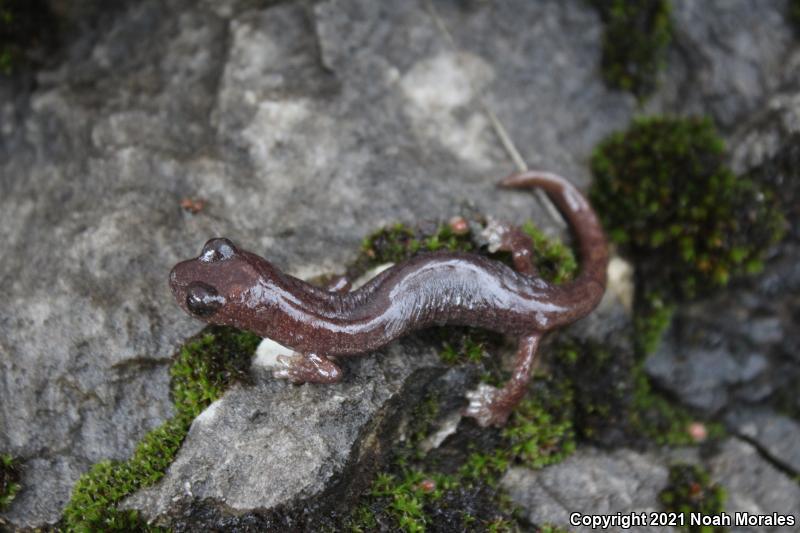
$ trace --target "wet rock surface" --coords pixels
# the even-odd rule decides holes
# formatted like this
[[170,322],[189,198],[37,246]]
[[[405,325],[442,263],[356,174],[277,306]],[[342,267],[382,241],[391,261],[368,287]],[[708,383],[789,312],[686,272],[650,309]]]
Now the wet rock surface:
[[[454,52],[434,22],[425,2],[324,1],[312,4],[233,1],[136,2],[117,6],[70,40],[65,50],[39,71],[0,81],[0,279],[6,303],[0,310],[0,451],[23,459],[22,490],[2,518],[17,526],[36,526],[56,521],[77,477],[98,460],[127,458],[140,436],[170,416],[168,365],[177,346],[201,327],[172,304],[165,277],[174,262],[196,254],[207,237],[225,235],[302,277],[344,269],[364,236],[384,223],[448,217],[465,209],[553,226],[530,195],[495,191],[493,181],[514,169],[479,102],[483,94],[530,165],[555,170],[588,185],[587,159],[597,140],[628,123],[636,107],[632,96],[605,88],[598,73],[602,28],[595,13],[582,2],[435,2],[461,49]],[[162,483],[131,498],[127,504],[153,517],[193,509],[218,526],[235,510],[286,505],[325,493],[360,461],[360,452],[385,445],[381,422],[405,412],[399,398],[420,399],[411,370],[430,363],[429,349],[404,343],[393,346],[385,359],[367,358],[351,364],[352,378],[337,388],[292,388],[263,374],[251,388],[234,388],[196,422],[176,462]],[[716,341],[692,349],[677,328],[654,377],[684,402],[706,412],[724,411],[732,402],[781,404],[798,365],[797,303],[788,296],[800,277],[789,247],[754,285],[687,311],[683,323],[709,324],[700,337],[716,331]],[[710,110],[719,123],[731,129],[766,101],[797,65],[798,47],[782,14],[786,4],[742,2],[675,2],[677,45],[652,109],[681,113]],[[748,169],[780,151],[792,123],[793,92],[771,102],[786,125],[742,140],[752,155],[738,157]],[[590,450],[584,459],[599,468],[640,460],[642,474],[664,469],[627,453]],[[298,457],[305,437],[326,460],[288,469],[288,457]],[[183,199],[204,199],[204,208],[195,215],[179,208]],[[676,359],[678,354],[698,354],[715,373],[689,367],[697,358]],[[274,487],[256,473],[289,477]],[[446,386],[448,393],[464,392],[460,381]],[[767,480],[789,480],[774,468]],[[362,436],[375,434],[379,444],[361,442]],[[281,401],[277,412],[262,404]]]

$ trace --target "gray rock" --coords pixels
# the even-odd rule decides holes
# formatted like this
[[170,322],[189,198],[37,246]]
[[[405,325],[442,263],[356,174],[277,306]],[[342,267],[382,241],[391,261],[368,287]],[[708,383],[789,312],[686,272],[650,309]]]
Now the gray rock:
[[[796,512],[800,505],[800,487],[790,478],[761,457],[755,447],[737,438],[728,438],[722,444],[718,450],[705,460],[694,448],[683,448],[646,453],[624,450],[604,451],[591,448],[582,448],[564,461],[537,471],[516,467],[509,470],[500,482],[514,502],[523,509],[528,520],[535,524],[552,524],[578,531],[592,531],[588,528],[570,526],[569,513],[594,514],[628,513],[664,509],[658,500],[659,493],[668,486],[669,465],[680,463],[699,464],[710,473],[711,481],[723,487],[727,496],[723,510],[733,518],[735,513],[766,514],[776,513],[785,515]],[[730,531],[743,532],[783,532],[796,531],[796,527],[734,527]],[[659,529],[655,528],[633,527],[634,531],[675,531],[671,528]],[[608,531],[623,531],[620,527]]]
[[[713,481],[722,485],[726,489],[727,499],[725,510],[729,513],[744,512],[752,514],[769,514],[776,513],[784,515],[794,513],[795,520],[800,519],[797,515],[797,511],[800,507],[800,486],[761,457],[755,447],[741,440],[733,438],[724,442],[718,454],[711,458],[708,465]],[[790,532],[797,531],[797,521],[793,527],[732,527],[731,532]]]
[[672,14],[675,31],[661,90],[645,105],[648,110],[663,112],[679,110],[682,114],[711,115],[717,125],[730,132],[747,119],[748,115],[760,109],[766,99],[783,84],[793,79],[793,67],[800,59],[792,25],[787,19],[788,2],[784,0],[766,3],[755,0],[677,0],[672,2]]
[[800,423],[786,416],[764,409],[744,409],[730,412],[725,420],[727,426],[740,436],[753,444],[773,461],[796,475],[800,475],[800,449],[797,445],[800,440]]
[[[640,513],[659,510],[658,495],[667,484],[668,470],[661,459],[652,454],[645,454],[623,449],[607,452],[591,448],[582,448],[562,462],[538,471],[533,471],[519,467],[512,467],[502,479],[501,485],[509,494],[514,503],[523,508],[529,521],[538,525],[550,524],[581,532],[595,531],[590,527],[570,525],[570,513],[580,513],[584,515]],[[675,531],[672,527],[634,527],[635,531],[662,532]],[[623,531],[623,527],[610,527],[607,531]]]
[[[181,450],[165,476],[159,483],[127,499],[124,507],[142,509],[150,519],[165,513],[183,500],[194,501],[212,500],[236,513],[284,507],[301,499],[317,499],[335,492],[338,505],[365,487],[371,473],[369,466],[388,450],[383,443],[404,439],[401,420],[407,420],[427,390],[436,390],[445,395],[447,391],[433,385],[443,369],[437,370],[438,355],[431,349],[411,339],[366,357],[356,358],[347,365],[347,377],[341,383],[329,386],[293,385],[259,376],[254,386],[235,388],[213,404],[195,420]],[[463,392],[450,387],[449,394],[463,396]]]
[[763,355],[758,353],[733,354],[731,349],[694,346],[690,350],[684,345],[677,345],[668,339],[660,345],[656,352],[646,360],[645,371],[661,386],[667,388],[680,397],[683,402],[702,411],[712,414],[724,408],[731,399],[729,389],[749,382],[766,370],[767,363]]

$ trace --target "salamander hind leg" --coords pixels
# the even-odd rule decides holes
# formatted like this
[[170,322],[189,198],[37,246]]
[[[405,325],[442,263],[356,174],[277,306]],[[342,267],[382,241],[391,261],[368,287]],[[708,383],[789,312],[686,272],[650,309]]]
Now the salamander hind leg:
[[298,384],[307,383],[322,383],[326,384],[335,383],[341,380],[343,375],[341,368],[327,357],[313,353],[307,354],[297,353],[291,356],[278,356],[278,363],[282,366],[273,372],[273,377],[281,379],[287,379],[293,383]]
[[498,388],[481,383],[478,388],[467,393],[467,397],[470,403],[463,413],[466,416],[474,418],[481,427],[495,426],[500,427],[504,426],[511,412],[525,395],[533,368],[540,335],[537,333],[520,339],[513,372],[511,377],[504,387]]
[[521,228],[493,220],[490,220],[486,228],[483,232],[483,236],[489,241],[489,252],[503,251],[511,253],[514,267],[518,272],[533,276],[538,276],[538,272],[533,261],[533,242],[530,236],[523,232]]

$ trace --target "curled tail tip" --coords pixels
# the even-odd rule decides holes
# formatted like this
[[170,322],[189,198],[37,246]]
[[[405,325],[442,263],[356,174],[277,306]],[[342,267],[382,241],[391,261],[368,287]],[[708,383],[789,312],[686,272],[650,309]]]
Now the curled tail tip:
[[526,179],[531,177],[529,171],[525,171],[523,172],[515,172],[509,175],[497,182],[497,186],[501,188],[520,188],[526,186]]
[[509,175],[498,182],[498,187],[505,188],[528,188],[538,186],[545,182],[563,182],[567,180],[551,172],[535,170],[525,170],[527,171],[516,172]]

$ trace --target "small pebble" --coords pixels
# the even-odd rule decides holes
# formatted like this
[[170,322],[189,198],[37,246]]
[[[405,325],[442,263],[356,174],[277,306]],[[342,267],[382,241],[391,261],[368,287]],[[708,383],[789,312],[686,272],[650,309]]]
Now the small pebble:
[[699,422],[693,422],[688,425],[687,430],[689,434],[693,441],[698,442],[704,442],[708,436],[706,427],[703,423]]
[[419,485],[420,490],[426,493],[433,492],[436,488],[436,482],[430,479],[426,479],[421,481]]
[[449,222],[449,226],[452,232],[456,235],[463,235],[468,234],[470,230],[469,225],[467,221],[464,217],[456,216],[451,218]]

